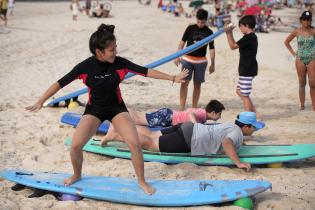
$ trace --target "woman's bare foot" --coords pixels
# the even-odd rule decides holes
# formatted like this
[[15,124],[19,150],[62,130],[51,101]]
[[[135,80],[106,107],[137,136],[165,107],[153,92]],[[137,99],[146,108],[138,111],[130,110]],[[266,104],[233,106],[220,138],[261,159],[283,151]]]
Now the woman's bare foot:
[[111,124],[108,130],[108,131],[104,137],[101,141],[101,146],[103,147],[107,145],[107,143],[114,140],[117,134],[116,135],[116,131],[112,125]]
[[108,135],[108,132],[103,139],[102,139],[100,144],[103,148],[104,147],[108,144],[107,143],[111,141],[111,140]]
[[67,186],[71,185],[72,184],[81,179],[81,176],[78,176],[74,174],[72,176],[64,180],[64,185]]
[[145,182],[143,183],[139,183],[139,185],[146,194],[151,195],[155,193],[156,189],[147,183]]
[[302,106],[300,107],[300,111],[302,111],[306,108],[303,106]]

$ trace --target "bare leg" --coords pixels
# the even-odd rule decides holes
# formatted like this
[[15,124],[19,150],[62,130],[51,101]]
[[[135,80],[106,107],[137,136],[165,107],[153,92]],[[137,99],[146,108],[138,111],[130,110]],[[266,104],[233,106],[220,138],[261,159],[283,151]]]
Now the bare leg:
[[147,120],[144,113],[138,114],[140,113],[137,113],[134,109],[130,108],[128,108],[128,111],[132,119],[136,125],[143,125],[147,126],[148,124]]
[[241,93],[239,89],[237,89],[236,92],[238,96],[242,99],[244,110],[247,111],[255,112],[256,114],[256,109],[249,96],[243,96]]
[[[159,151],[158,140],[161,135],[162,135],[160,131],[153,131],[155,132],[150,131],[147,127],[143,126],[136,126],[136,127],[138,134],[140,143],[142,148],[147,150],[154,151]],[[115,140],[127,143],[126,142],[123,138],[116,130],[112,129],[113,130],[109,130],[109,132],[107,134],[108,137],[105,139],[103,139],[101,145],[104,146],[105,146],[107,142]]]
[[112,135],[115,135],[117,133],[112,123],[110,123],[109,127],[106,134],[102,140],[101,141],[101,146],[106,146],[106,144],[110,141],[114,139],[116,139],[116,137]]
[[75,131],[73,136],[73,140],[70,153],[74,174],[70,177],[64,180],[65,187],[75,182],[81,178],[81,177],[83,158],[82,148],[93,134],[95,134],[96,131],[100,124],[101,123],[99,119],[94,116],[90,115],[84,115],[81,119]]
[[256,114],[256,109],[250,97],[248,96],[243,96],[242,100],[243,100],[244,109],[247,111],[255,112]]
[[186,110],[185,109],[186,102],[188,90],[189,81],[185,81],[184,83],[181,83],[180,90],[180,111]]
[[299,81],[299,90],[300,108],[302,110],[304,110],[305,100],[305,95],[306,77],[306,67],[303,62],[297,59],[296,62],[296,68]]
[[127,112],[126,112],[116,115],[112,120],[112,122],[115,128],[120,135],[125,141],[128,145],[129,148],[131,152],[131,158],[133,165],[135,171],[138,178],[138,182],[140,186],[143,190],[146,193],[150,195],[154,193],[155,189],[146,182],[144,176],[144,164],[141,146],[139,140],[138,134],[135,126],[130,116]]
[[314,112],[315,110],[315,60],[313,60],[308,64],[307,71],[308,77],[310,90],[310,94],[312,103],[312,108]]
[[197,108],[199,99],[200,98],[201,88],[201,83],[197,82],[194,81],[193,97],[192,100],[192,108]]

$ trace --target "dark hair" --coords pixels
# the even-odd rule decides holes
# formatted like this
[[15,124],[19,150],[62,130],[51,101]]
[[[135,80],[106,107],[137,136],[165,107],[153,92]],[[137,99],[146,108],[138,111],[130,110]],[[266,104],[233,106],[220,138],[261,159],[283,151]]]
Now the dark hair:
[[304,11],[301,15],[299,19],[302,20],[312,20],[312,13],[309,11]]
[[223,111],[221,110],[225,110],[225,108],[223,104],[217,100],[209,100],[211,101],[207,104],[205,109],[207,113],[211,113],[213,110],[215,113],[219,113]]
[[115,27],[116,26],[112,25],[101,24],[98,28],[91,36],[89,42],[89,46],[90,50],[93,55],[96,55],[96,49],[98,49],[102,50],[109,46],[108,45],[108,44],[116,39],[114,35],[114,31]]
[[203,9],[199,9],[197,12],[196,16],[198,20],[207,20],[208,18],[208,12],[207,11]]
[[254,16],[252,15],[245,15],[247,16],[243,16],[239,21],[239,27],[242,23],[242,25],[247,26],[252,29],[254,29],[256,24],[256,20]]

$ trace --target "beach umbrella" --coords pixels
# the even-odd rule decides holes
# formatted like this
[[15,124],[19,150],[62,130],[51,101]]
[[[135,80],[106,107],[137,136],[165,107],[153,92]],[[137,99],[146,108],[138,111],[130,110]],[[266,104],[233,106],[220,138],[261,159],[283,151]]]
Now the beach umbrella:
[[243,1],[242,2],[238,2],[236,5],[237,8],[239,8],[243,7],[247,5],[247,2]]
[[264,9],[260,7],[261,6],[255,5],[253,6],[252,6],[248,8],[244,11],[244,15],[256,15],[260,14],[260,12]]
[[196,1],[191,1],[189,5],[189,7],[194,7],[195,8],[200,7],[204,4],[203,0],[194,0]]

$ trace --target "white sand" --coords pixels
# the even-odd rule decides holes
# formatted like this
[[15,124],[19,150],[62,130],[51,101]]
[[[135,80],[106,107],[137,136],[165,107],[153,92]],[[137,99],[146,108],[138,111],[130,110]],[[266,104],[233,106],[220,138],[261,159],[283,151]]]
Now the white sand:
[[[48,86],[70,70],[76,64],[90,55],[88,48],[88,39],[101,22],[116,25],[116,34],[118,41],[119,55],[130,59],[137,63],[145,65],[175,51],[185,28],[189,23],[193,23],[195,19],[177,18],[156,9],[156,1],[150,6],[143,6],[134,1],[121,2],[115,1],[111,13],[114,17],[106,19],[95,19],[79,14],[77,22],[73,22],[69,8],[70,3],[16,3],[14,16],[10,18],[8,24],[12,33],[0,34],[0,100],[0,165],[0,169],[15,168],[30,170],[72,173],[69,152],[63,143],[66,137],[73,133],[73,128],[59,124],[60,116],[69,110],[62,108],[45,108],[36,114],[24,111],[25,106],[33,104]],[[259,144],[314,143],[315,112],[311,111],[310,100],[307,87],[306,104],[306,111],[299,111],[298,92],[298,83],[293,61],[283,43],[289,32],[273,32],[269,34],[257,34],[259,41],[258,61],[259,65],[259,76],[255,79],[252,97],[263,120],[267,123],[267,127],[250,138],[247,143]],[[240,169],[227,167],[202,167],[191,164],[168,165],[157,163],[145,163],[146,178],[153,179],[264,179],[272,182],[274,189],[256,196],[256,209],[310,210],[315,208],[315,158],[289,164],[280,169],[256,168],[247,173]],[[220,122],[233,121],[235,116],[242,110],[242,104],[234,92],[237,77],[238,51],[230,51],[224,34],[216,39],[216,71],[212,76],[207,75],[206,82],[202,87],[200,106],[204,106],[211,99],[215,98],[221,100],[227,108]],[[125,102],[138,110],[146,111],[165,107],[178,108],[179,84],[172,86],[170,81],[160,81],[138,77],[134,77],[121,86]],[[145,209],[147,208],[85,199],[79,202],[58,202],[51,196],[34,199],[27,198],[31,191],[14,192],[10,190],[12,183],[0,179],[0,209]],[[85,158],[83,170],[85,174],[135,178],[135,174],[129,160],[113,159],[92,154],[84,153]],[[282,15],[286,21],[296,21],[299,11],[292,9],[273,11]],[[79,80],[58,92],[57,97],[83,87]],[[172,63],[168,63],[157,69],[174,74],[180,70]],[[188,208],[191,209],[240,209],[232,206],[215,207],[209,206]],[[239,30],[235,30],[235,39],[242,37]],[[190,107],[192,89],[190,89],[188,101]],[[82,100],[87,100],[85,95]]]

